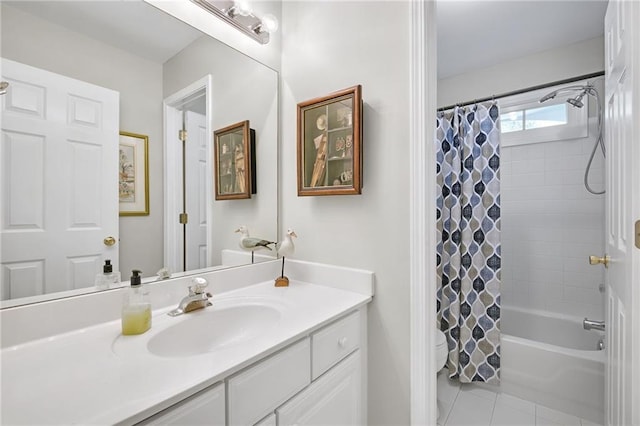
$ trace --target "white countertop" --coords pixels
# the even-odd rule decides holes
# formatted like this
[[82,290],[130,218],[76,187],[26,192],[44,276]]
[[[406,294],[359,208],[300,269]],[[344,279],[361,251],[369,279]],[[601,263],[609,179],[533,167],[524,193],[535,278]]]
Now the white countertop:
[[[214,295],[212,299],[214,306],[177,317],[165,315],[171,308],[154,311],[152,328],[144,334],[136,336],[121,336],[120,320],[109,322],[7,348],[1,351],[2,394],[1,424],[133,424],[234,373],[263,357],[282,348],[342,315],[371,301],[371,296],[329,287],[292,280],[290,287],[276,288],[271,280],[243,288]],[[147,341],[168,327],[211,309],[240,300],[250,300],[259,297],[281,307],[282,314],[276,325],[264,330],[257,336],[242,343],[228,346],[220,350],[192,356],[176,357],[163,357],[152,354],[146,348]],[[193,332],[207,334],[205,328]]]

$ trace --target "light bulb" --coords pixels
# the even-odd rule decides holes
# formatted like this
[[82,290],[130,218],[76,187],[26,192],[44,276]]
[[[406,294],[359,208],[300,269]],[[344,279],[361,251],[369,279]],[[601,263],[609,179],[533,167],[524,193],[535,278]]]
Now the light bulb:
[[278,29],[279,25],[277,18],[274,15],[270,14],[266,14],[261,18],[262,26],[263,29],[270,33],[274,33]]
[[252,12],[252,10],[248,2],[244,1],[238,1],[234,2],[234,13],[238,15],[245,16],[249,16]]

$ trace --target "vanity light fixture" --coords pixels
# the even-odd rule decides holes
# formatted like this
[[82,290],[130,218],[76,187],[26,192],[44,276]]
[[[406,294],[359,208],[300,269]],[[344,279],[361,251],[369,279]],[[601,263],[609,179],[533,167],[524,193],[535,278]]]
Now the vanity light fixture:
[[270,38],[270,34],[276,31],[278,27],[278,20],[271,14],[264,15],[262,19],[256,16],[245,1],[236,1],[196,0],[191,1],[229,24],[247,35],[262,44],[267,44]]

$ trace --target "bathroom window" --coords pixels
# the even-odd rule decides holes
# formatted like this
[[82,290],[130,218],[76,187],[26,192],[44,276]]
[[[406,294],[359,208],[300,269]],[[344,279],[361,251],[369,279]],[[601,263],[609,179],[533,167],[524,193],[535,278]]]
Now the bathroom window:
[[588,104],[581,108],[574,108],[566,102],[566,97],[559,96],[553,100],[540,104],[539,99],[554,88],[545,89],[505,98],[500,101],[501,111],[500,117],[501,127],[501,146],[511,146],[579,138],[588,136]]
[[563,126],[568,124],[568,104],[564,103],[560,104],[513,111],[501,114],[501,133],[506,133],[518,131],[537,129],[554,126]]

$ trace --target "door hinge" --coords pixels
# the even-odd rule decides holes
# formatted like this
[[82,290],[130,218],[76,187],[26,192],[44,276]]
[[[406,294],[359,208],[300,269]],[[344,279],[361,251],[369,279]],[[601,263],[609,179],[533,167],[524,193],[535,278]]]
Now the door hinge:
[[182,224],[187,224],[188,222],[188,214],[186,213],[181,213],[179,216],[179,223]]
[[636,248],[640,249],[640,220],[637,220],[635,223],[635,231],[634,229],[635,237],[635,244]]
[[185,130],[179,130],[179,140],[184,142],[185,141],[187,140],[187,131]]

